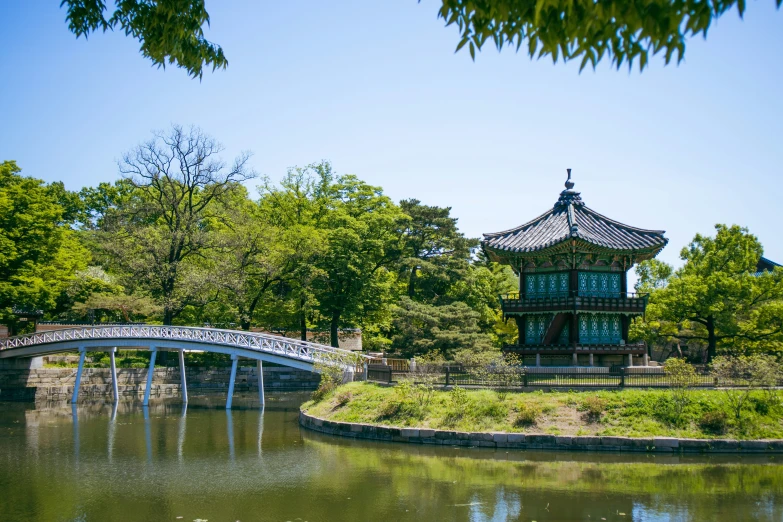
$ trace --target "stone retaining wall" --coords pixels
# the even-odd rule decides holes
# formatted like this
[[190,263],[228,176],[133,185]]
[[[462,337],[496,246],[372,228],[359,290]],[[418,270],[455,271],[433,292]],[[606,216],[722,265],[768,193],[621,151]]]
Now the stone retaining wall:
[[[68,399],[72,396],[76,373],[76,368],[10,369],[0,367],[0,400],[57,400]],[[307,390],[317,388],[320,378],[319,374],[286,367],[264,367],[264,386],[267,391]],[[231,368],[207,368],[191,367],[186,369],[187,388],[190,393],[223,390],[227,390]],[[111,396],[112,390],[110,369],[106,368],[85,368],[82,375],[80,396],[89,397]],[[171,396],[180,394],[180,373],[178,368],[156,368],[153,379],[152,396]],[[123,395],[139,395],[144,393],[148,369],[125,368],[117,370],[119,393]],[[234,391],[258,391],[257,367],[238,367]]]
[[751,440],[743,441],[728,439],[685,439],[661,437],[641,438],[603,436],[560,436],[540,434],[462,432],[428,429],[383,427],[374,425],[330,421],[311,416],[300,410],[299,423],[305,428],[332,435],[381,441],[471,447],[486,447],[500,449],[590,451],[614,451],[672,453],[783,453],[783,440]]

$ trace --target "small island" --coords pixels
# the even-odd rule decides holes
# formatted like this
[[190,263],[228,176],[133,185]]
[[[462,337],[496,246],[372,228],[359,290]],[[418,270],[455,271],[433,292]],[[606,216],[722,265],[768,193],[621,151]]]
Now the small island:
[[[768,402],[778,400],[775,396],[759,390],[750,393],[739,412],[732,410],[723,390],[689,390],[687,401],[681,402],[671,390],[631,389],[612,391],[540,391],[525,393],[455,387],[442,389],[405,382],[393,387],[358,381],[340,386],[302,405],[302,425],[316,429],[328,422],[334,428],[320,431],[357,437],[406,441],[406,435],[413,435],[411,442],[427,442],[426,438],[436,439],[434,430],[451,433],[451,439],[441,438],[445,443],[469,446],[471,440],[482,440],[480,436],[463,438],[460,434],[488,434],[487,441],[524,441],[517,435],[524,435],[531,441],[574,444],[572,439],[584,438],[585,445],[572,449],[601,449],[601,439],[606,438],[620,446],[619,440],[625,437],[640,439],[635,450],[652,450],[657,437],[694,441],[691,445],[696,451],[720,447],[725,451],[748,449],[783,451],[783,443],[772,439],[783,439],[783,426],[775,405]],[[390,437],[362,437],[360,428],[350,426],[400,428],[400,437],[390,430]],[[426,432],[426,437],[411,433],[411,429]]]

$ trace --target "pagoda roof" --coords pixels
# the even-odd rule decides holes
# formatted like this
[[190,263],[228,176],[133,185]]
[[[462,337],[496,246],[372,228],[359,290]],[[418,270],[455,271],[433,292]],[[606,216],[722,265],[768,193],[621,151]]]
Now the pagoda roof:
[[611,219],[587,207],[582,200],[579,192],[573,190],[574,184],[570,179],[570,168],[569,177],[566,183],[566,190],[562,191],[558,200],[552,208],[529,222],[505,231],[483,234],[482,247],[495,253],[505,252],[522,254],[539,252],[573,239],[600,249],[618,252],[643,253],[650,257],[656,255],[668,242],[662,230],[649,230],[633,227]]

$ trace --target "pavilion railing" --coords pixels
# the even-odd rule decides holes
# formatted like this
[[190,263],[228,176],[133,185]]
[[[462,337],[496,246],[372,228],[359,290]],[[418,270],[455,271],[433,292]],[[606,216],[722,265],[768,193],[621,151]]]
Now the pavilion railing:
[[591,291],[587,292],[571,291],[555,292],[541,294],[527,294],[523,297],[519,292],[513,292],[500,295],[500,299],[508,301],[514,300],[537,301],[542,301],[575,298],[589,298],[593,297],[600,298],[633,299],[646,299],[650,293],[610,291],[605,292]]
[[591,311],[612,311],[632,313],[643,313],[648,300],[648,294],[629,292],[594,292],[583,294],[576,292],[567,292],[544,295],[528,295],[522,296],[518,293],[503,294],[499,296],[503,312],[534,312],[538,311],[567,312],[580,310]]

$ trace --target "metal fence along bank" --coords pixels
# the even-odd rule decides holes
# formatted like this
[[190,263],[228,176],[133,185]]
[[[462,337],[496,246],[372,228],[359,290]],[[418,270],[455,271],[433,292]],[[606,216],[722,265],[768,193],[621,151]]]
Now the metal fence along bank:
[[[367,381],[392,384],[403,380],[448,386],[452,385],[497,388],[594,388],[598,389],[625,388],[668,388],[682,386],[701,388],[739,387],[747,385],[742,382],[735,382],[710,375],[705,369],[699,370],[694,378],[686,382],[678,381],[665,373],[661,367],[529,367],[522,366],[511,368],[506,367],[496,371],[491,367],[455,365],[428,365],[419,367],[408,365],[402,370],[402,364],[382,364],[376,363],[367,365]],[[783,380],[777,384],[783,388]]]

